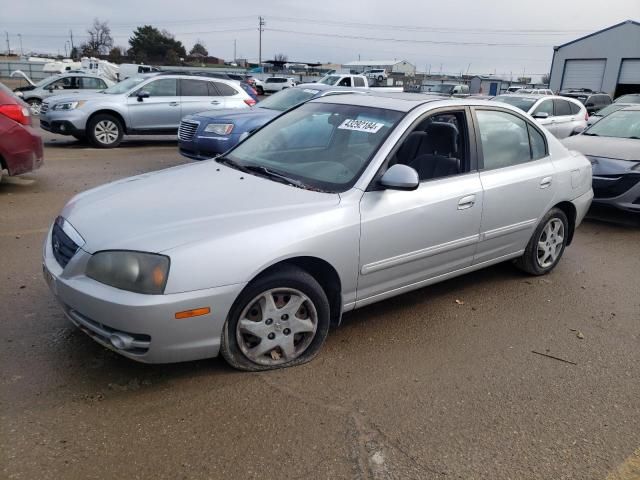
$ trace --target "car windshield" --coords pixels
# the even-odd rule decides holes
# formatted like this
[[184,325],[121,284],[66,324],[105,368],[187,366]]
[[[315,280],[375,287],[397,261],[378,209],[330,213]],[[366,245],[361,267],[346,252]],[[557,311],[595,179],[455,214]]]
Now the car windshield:
[[449,84],[441,84],[435,86],[431,88],[430,92],[443,93],[448,93],[452,90],[454,86]]
[[533,106],[537,99],[523,97],[511,96],[499,96],[494,98],[493,97],[493,101],[509,104],[526,112]]
[[640,110],[620,110],[605,117],[584,132],[584,135],[620,138],[627,138],[640,139]]
[[601,109],[594,114],[594,115],[599,116],[605,116],[617,111],[630,105],[631,104],[611,104]]
[[259,107],[279,111],[284,111],[294,106],[305,102],[310,99],[320,91],[318,90],[307,88],[289,88],[281,91],[271,96],[260,102]]
[[630,94],[628,95],[624,95],[620,97],[615,100],[615,103],[640,103],[640,94]]
[[338,82],[341,77],[336,75],[331,75],[325,77],[318,82],[319,83],[329,85],[334,85]]
[[100,93],[107,94],[120,94],[125,93],[146,79],[142,77],[131,77],[104,90]]
[[236,168],[281,181],[288,179],[287,183],[314,190],[341,192],[348,190],[357,180],[387,136],[404,114],[397,111],[369,107],[310,102],[279,117],[252,135],[217,161],[234,163]]

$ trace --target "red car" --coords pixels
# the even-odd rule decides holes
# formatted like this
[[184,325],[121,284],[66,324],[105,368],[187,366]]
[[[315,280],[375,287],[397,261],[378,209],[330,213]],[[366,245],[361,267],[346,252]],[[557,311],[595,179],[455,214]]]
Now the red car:
[[29,112],[28,105],[18,98],[6,87],[0,83],[0,179],[5,169],[11,175],[18,175],[32,171],[40,167],[43,162],[43,145],[42,138],[32,126],[32,122]]

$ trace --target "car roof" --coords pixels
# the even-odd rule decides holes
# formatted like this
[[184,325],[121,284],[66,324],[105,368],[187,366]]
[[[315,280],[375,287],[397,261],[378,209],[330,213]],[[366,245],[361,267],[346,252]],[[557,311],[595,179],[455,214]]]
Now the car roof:
[[341,95],[334,95],[326,96],[311,100],[311,102],[322,103],[327,103],[371,107],[407,112],[421,105],[436,102],[442,102],[445,106],[468,105],[480,106],[483,105],[490,105],[495,106],[496,104],[485,100],[465,99],[450,99],[452,98],[416,93],[394,92],[371,92],[366,95],[355,93],[348,93]]
[[341,91],[339,90],[349,91],[353,91],[354,87],[341,87],[330,85],[319,83],[304,83],[292,88],[298,89],[302,88],[318,90],[319,91],[332,90]]

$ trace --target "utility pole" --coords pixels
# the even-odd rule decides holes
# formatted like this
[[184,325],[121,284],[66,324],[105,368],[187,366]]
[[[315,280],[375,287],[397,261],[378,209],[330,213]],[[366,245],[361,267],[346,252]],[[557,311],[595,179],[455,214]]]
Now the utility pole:
[[265,23],[263,16],[259,16],[259,67],[262,72],[262,34],[264,29]]
[[70,44],[71,48],[70,55],[71,57],[73,54],[74,49],[73,38],[73,33],[71,29],[70,31]]
[[5,31],[6,37],[7,48],[7,52],[10,57],[11,54],[10,43],[8,31]]
[[19,33],[17,34],[19,38],[20,48],[21,56],[24,56],[22,41],[22,37],[21,33]]
[[237,42],[235,38],[234,41],[234,53],[233,62],[236,62],[237,58],[237,48],[236,50]]

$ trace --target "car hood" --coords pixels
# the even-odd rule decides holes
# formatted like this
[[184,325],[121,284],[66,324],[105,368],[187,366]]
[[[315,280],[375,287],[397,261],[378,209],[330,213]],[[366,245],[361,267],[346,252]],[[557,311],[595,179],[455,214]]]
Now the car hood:
[[232,122],[237,120],[262,119],[268,120],[282,113],[283,112],[257,107],[252,108],[215,110],[202,112],[192,116],[194,118],[204,118],[208,120],[214,119],[217,121],[227,121]]
[[582,135],[578,135],[561,140],[565,147],[571,150],[575,150],[585,155],[590,156],[636,161],[640,160],[640,140],[635,139],[631,139]]
[[90,253],[107,249],[120,249],[159,252],[212,237],[231,236],[256,230],[263,226],[315,214],[334,207],[341,201],[339,195],[302,189],[241,172],[213,161],[206,161],[196,164],[190,164],[128,178],[81,193],[72,199],[63,209],[62,216],[70,222],[86,242],[82,248]]
[[56,95],[48,97],[45,101],[49,103],[49,104],[58,103],[69,101],[80,101],[99,100],[112,99],[117,97],[120,95],[106,95],[99,92],[93,92],[89,93],[65,94]]

